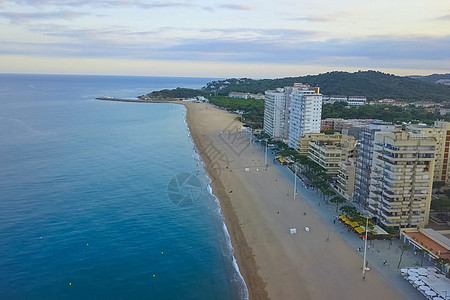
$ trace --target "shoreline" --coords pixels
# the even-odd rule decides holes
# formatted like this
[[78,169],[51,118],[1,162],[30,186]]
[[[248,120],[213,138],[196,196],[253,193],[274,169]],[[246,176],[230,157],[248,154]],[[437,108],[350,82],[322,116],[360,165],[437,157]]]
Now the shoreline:
[[[358,299],[364,293],[366,299],[405,299],[404,295],[378,272],[374,270],[368,274],[368,280],[362,281],[360,271],[361,260],[359,255],[300,195],[293,200],[293,180],[288,173],[275,166],[264,168],[264,153],[260,147],[249,143],[249,137],[239,130],[243,124],[236,120],[237,115],[215,108],[205,103],[189,103],[177,101],[170,103],[183,104],[186,108],[186,119],[191,136],[211,181],[210,185],[219,202],[226,226],[228,230],[239,270],[246,284],[250,299]],[[297,234],[291,236],[288,230],[293,227],[297,228]],[[300,229],[307,225],[311,228],[311,232],[307,233]],[[247,145],[242,151],[237,147]],[[327,230],[330,241],[326,240]],[[302,215],[307,209],[308,215]]]
[[211,180],[210,185],[212,189],[212,193],[219,201],[221,212],[224,218],[225,225],[233,247],[234,255],[239,271],[245,282],[249,299],[269,299],[267,292],[265,289],[266,284],[258,274],[258,269],[254,255],[252,250],[249,246],[241,227],[239,225],[239,220],[224,186],[220,180],[212,180],[220,175],[209,163],[212,159],[205,150],[212,141],[200,131],[199,127],[193,125],[195,121],[190,103],[177,101],[168,103],[184,105],[186,109],[186,120],[190,133],[191,137],[198,152],[204,164],[204,168]]

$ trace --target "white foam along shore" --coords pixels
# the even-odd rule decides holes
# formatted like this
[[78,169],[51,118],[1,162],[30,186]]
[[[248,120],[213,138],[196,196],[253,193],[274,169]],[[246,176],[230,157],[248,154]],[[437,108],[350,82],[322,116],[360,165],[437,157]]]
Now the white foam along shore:
[[[191,141],[193,145],[195,154],[194,159],[196,159],[202,167],[206,177],[207,177],[208,183],[206,188],[208,192],[213,198],[217,207],[217,217],[221,219],[222,225],[222,229],[226,239],[227,251],[229,253],[232,260],[231,262],[236,273],[234,275],[236,281],[238,286],[240,287],[239,294],[242,300],[248,300],[249,298],[248,288],[242,275],[240,272],[236,259],[234,255],[234,249],[232,244],[230,235],[227,227],[225,223],[221,208],[219,199],[214,195],[213,190],[211,186],[211,179],[208,174],[205,168],[205,163],[202,159],[196,146],[193,140],[189,127],[188,128],[188,136]],[[185,123],[188,124],[187,119],[187,113],[185,113]]]

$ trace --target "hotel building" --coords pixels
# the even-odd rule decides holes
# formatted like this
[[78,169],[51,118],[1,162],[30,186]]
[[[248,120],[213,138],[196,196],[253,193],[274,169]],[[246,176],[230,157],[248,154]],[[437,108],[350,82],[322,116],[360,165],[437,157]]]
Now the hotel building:
[[283,140],[284,138],[286,114],[287,114],[286,107],[286,97],[284,89],[280,89],[272,91],[266,91],[265,94],[264,121],[264,132],[268,135],[275,140]]
[[373,159],[370,177],[370,183],[368,203],[368,212],[379,221],[382,225],[400,228],[421,228],[428,224],[435,162],[436,139],[431,137],[415,136],[402,130],[389,133],[376,132],[373,147]]
[[442,181],[449,185],[450,181],[450,166],[449,159],[450,137],[450,123],[442,121],[435,121],[434,126],[428,126],[424,124],[410,124],[406,126],[406,129],[410,134],[419,136],[432,137],[436,138],[437,142],[435,160],[434,177],[433,181]]
[[308,133],[319,133],[321,129],[322,96],[319,92],[319,87],[313,88],[306,85],[297,85],[298,89],[290,95],[289,116],[289,130],[288,145],[290,148],[297,149],[299,138]]
[[391,132],[396,128],[392,123],[379,121],[381,122],[376,122],[364,127],[359,131],[358,144],[356,151],[356,168],[355,189],[352,201],[364,209],[367,209],[368,204],[370,180],[372,165],[375,133],[380,132]]

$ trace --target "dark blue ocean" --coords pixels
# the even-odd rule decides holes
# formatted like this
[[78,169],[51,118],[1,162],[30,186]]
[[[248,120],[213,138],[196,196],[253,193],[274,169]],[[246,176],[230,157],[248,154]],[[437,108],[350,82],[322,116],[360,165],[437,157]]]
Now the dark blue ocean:
[[247,291],[233,259],[233,253],[217,200],[210,192],[209,181],[190,137],[185,118],[185,108],[181,105],[112,102],[95,100],[99,95],[132,98],[154,90],[181,87],[199,88],[212,79],[204,78],[139,77],[0,74],[0,299],[242,299],[247,297]]

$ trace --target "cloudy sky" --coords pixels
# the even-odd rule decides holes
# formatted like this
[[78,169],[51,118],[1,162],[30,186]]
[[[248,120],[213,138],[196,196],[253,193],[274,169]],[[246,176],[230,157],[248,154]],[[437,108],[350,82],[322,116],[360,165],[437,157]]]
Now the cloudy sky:
[[444,0],[264,0],[260,1],[190,0],[157,1],[147,0],[1,0],[0,5],[0,73],[57,73],[90,74],[266,78],[314,74],[335,70],[351,71],[373,69],[400,75],[442,73],[450,73],[450,0]]

